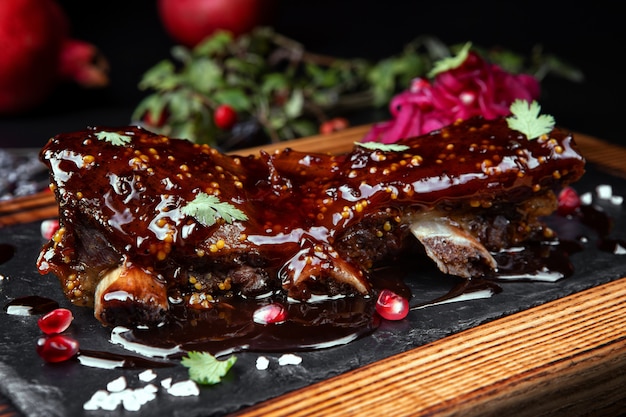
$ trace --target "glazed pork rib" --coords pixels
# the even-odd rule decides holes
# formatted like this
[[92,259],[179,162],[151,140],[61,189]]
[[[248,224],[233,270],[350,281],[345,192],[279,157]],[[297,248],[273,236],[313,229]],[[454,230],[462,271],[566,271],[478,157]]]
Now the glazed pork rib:
[[498,268],[491,253],[532,240],[545,240],[549,232],[540,219],[556,210],[555,191],[581,178],[585,165],[571,134],[557,129],[533,141],[509,127],[504,119],[487,121],[477,117],[401,143],[394,149],[369,148],[357,143],[351,152],[339,155],[301,153],[292,149],[246,156],[229,156],[207,146],[157,135],[137,127],[113,129],[94,128],[56,136],[41,150],[41,158],[50,168],[51,184],[59,205],[60,229],[42,249],[38,261],[39,272],[57,274],[67,297],[77,305],[93,306],[96,318],[106,325],[155,325],[166,321],[172,303],[202,310],[231,297],[257,297],[277,291],[304,302],[314,295],[369,296],[374,290],[367,273],[375,266],[403,255],[408,247],[417,245],[445,273],[467,278],[481,276]]

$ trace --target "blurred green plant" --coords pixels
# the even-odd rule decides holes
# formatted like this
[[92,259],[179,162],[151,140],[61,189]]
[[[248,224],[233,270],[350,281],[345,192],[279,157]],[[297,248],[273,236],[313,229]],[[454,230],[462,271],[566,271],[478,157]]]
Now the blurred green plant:
[[[259,127],[270,142],[277,142],[317,134],[320,123],[349,111],[386,107],[393,95],[408,87],[413,78],[426,76],[438,60],[452,56],[461,48],[463,44],[447,46],[434,36],[421,36],[406,45],[400,53],[375,62],[362,59],[344,59],[310,52],[301,44],[276,32],[272,28],[263,27],[236,38],[227,32],[217,32],[192,49],[177,45],[171,50],[172,59],[163,60],[147,71],[138,85],[141,91],[151,91],[138,105],[132,115],[133,120],[158,133],[224,148],[237,148],[238,143],[232,141],[232,132],[223,131],[216,126],[213,116],[216,108],[221,105],[228,105],[237,112],[239,124],[251,123]],[[549,72],[576,82],[582,81],[582,74],[556,57],[543,54],[540,47],[534,48],[530,56],[523,56],[504,49],[473,48],[482,55],[511,73],[528,73],[542,80]]]

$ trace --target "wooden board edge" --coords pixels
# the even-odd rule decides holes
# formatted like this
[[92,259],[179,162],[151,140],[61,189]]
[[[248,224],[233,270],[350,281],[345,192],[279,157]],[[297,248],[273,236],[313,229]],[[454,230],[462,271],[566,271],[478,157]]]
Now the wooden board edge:
[[626,277],[621,279],[502,318],[382,360],[375,363],[251,407],[235,415],[239,417],[265,416],[270,417],[289,415],[293,417],[314,415],[335,416],[355,415],[470,416],[500,415],[533,416],[560,410],[556,415],[577,415],[591,405],[597,409],[626,403],[626,373],[622,372],[626,365]]
[[[304,152],[316,152],[337,154],[350,151],[356,142],[360,141],[373,125],[368,124],[350,128],[337,132],[325,135],[319,135],[250,148],[229,152],[233,154],[248,155],[257,154],[261,151],[271,153],[281,149],[288,148]],[[573,132],[574,138],[583,156],[589,161],[603,166],[621,174],[626,174],[626,165],[624,161],[626,157],[626,148],[579,132]]]

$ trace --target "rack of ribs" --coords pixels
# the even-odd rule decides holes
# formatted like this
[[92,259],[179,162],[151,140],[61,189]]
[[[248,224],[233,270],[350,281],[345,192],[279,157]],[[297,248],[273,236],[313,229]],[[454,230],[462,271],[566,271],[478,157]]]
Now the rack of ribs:
[[[106,325],[156,326],[166,321],[173,303],[191,309],[207,309],[233,297],[254,298],[277,292],[303,302],[322,296],[372,297],[376,290],[369,279],[372,267],[398,259],[411,247],[419,247],[425,262],[434,262],[441,272],[469,279],[498,271],[492,253],[528,242],[555,238],[541,220],[556,210],[556,192],[584,175],[584,162],[571,133],[557,129],[532,141],[508,126],[505,119],[487,120],[475,118],[461,121],[431,133],[401,141],[396,148],[369,148],[357,142],[351,152],[338,155],[299,152],[292,149],[252,155],[227,155],[211,147],[155,134],[139,127],[95,128],[54,136],[41,151],[41,158],[50,169],[51,187],[58,201],[60,229],[42,249],[37,264],[41,274],[55,273],[66,296],[76,305],[93,306],[96,318]],[[103,139],[112,136],[127,139],[123,142]]]

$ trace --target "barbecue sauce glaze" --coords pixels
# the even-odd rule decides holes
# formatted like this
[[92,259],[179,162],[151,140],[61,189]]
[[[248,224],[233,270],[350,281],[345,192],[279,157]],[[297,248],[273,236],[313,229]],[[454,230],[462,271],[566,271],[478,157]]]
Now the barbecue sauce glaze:
[[[50,169],[53,189],[59,203],[61,229],[42,250],[37,264],[41,273],[56,273],[68,298],[77,305],[91,305],[99,276],[121,262],[142,269],[167,290],[168,324],[152,330],[160,340],[196,346],[208,343],[225,348],[240,336],[237,346],[275,347],[274,339],[294,338],[293,346],[316,347],[330,340],[350,339],[371,331],[378,324],[373,305],[377,288],[371,275],[373,265],[353,254],[335,250],[334,243],[366,221],[384,240],[396,244],[396,237],[407,236],[402,214],[407,210],[484,210],[521,203],[538,194],[551,192],[582,177],[585,161],[577,151],[572,135],[557,129],[543,137],[528,141],[523,134],[509,129],[504,118],[489,122],[477,117],[398,144],[407,148],[399,150],[368,149],[358,144],[351,153],[336,155],[302,153],[289,149],[271,154],[228,156],[210,147],[156,135],[137,127],[91,129],[52,137],[40,155]],[[182,211],[202,191],[244,212],[248,220],[205,225]],[[284,303],[289,309],[289,321],[269,329],[250,322],[256,307],[272,302]],[[237,276],[235,267],[242,265],[263,271],[257,283]],[[130,137],[130,142],[120,147],[101,138],[102,131]],[[400,255],[413,255],[413,248],[400,247],[389,256],[392,262]],[[302,339],[313,326],[329,336]],[[384,212],[380,225],[374,220]],[[348,278],[336,277],[347,271]]]

